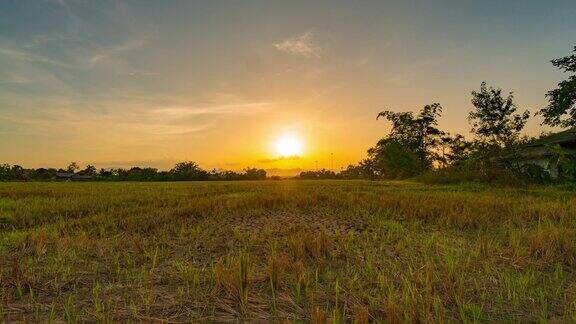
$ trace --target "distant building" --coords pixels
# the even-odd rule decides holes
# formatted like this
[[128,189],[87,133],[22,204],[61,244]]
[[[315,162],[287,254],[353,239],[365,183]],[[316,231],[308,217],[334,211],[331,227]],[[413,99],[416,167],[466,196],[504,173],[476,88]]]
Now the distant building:
[[70,180],[74,181],[91,180],[93,176],[64,172],[57,172],[55,176],[56,181],[57,180],[65,180],[70,181]]
[[70,180],[74,175],[74,173],[61,172],[57,172],[55,175],[55,179],[60,180]]
[[576,156],[576,129],[572,129],[562,132],[556,133],[528,143],[520,147],[516,154],[508,156],[508,158],[513,159],[521,166],[530,164],[539,166],[548,172],[554,178],[558,177],[559,170],[554,160],[560,153],[566,156]]

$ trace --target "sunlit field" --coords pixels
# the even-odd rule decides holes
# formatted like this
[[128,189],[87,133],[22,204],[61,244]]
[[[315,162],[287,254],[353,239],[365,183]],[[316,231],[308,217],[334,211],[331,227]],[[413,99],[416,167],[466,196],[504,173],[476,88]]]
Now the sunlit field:
[[0,321],[100,321],[260,321],[365,322],[528,321],[552,320],[568,322],[576,320],[576,194],[560,187],[512,189],[496,189],[478,185],[454,186],[430,186],[409,182],[315,181],[267,181],[253,182],[110,183],[0,183]]

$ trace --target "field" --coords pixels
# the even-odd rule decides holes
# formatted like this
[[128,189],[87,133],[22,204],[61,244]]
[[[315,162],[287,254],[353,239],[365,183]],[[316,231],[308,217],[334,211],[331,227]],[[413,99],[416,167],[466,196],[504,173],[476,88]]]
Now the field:
[[0,321],[133,322],[245,321],[380,322],[473,322],[480,321],[533,322],[541,321],[576,322],[576,193],[559,187],[493,188],[478,185],[430,186],[409,182],[317,181],[282,181],[238,182],[130,183],[0,183]]

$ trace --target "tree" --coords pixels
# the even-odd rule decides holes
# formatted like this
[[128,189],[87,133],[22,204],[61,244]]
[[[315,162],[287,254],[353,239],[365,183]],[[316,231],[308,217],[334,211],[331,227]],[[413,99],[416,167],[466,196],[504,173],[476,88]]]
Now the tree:
[[372,161],[372,167],[375,169],[378,176],[388,178],[405,178],[417,175],[423,171],[425,167],[420,160],[416,153],[404,144],[393,138],[384,138],[379,141],[375,147],[368,150],[369,157]]
[[468,119],[472,125],[472,133],[476,134],[482,143],[490,146],[503,147],[510,147],[515,144],[530,115],[529,110],[519,115],[516,112],[518,108],[513,101],[513,95],[511,91],[505,99],[502,95],[502,89],[487,88],[486,83],[482,82],[480,92],[472,91],[472,103],[475,109],[469,113]]
[[85,169],[81,171],[80,170],[80,174],[90,176],[96,176],[97,174],[97,170],[95,167],[91,165],[87,165]]
[[244,172],[244,178],[247,180],[265,180],[267,175],[267,172],[263,169],[251,168],[247,168],[243,170]]
[[11,172],[11,166],[8,164],[0,164],[0,180],[3,181],[10,180]]
[[[576,127],[576,54],[574,54],[572,55],[557,59],[551,61],[554,66],[565,72],[572,73],[572,74],[568,79],[563,81],[558,84],[558,88],[550,91],[546,94],[549,104],[537,112],[544,117],[543,124],[552,126],[571,127]],[[572,49],[576,53],[576,46]]]
[[113,171],[114,170],[107,170],[103,168],[101,168],[98,174],[99,178],[109,180],[111,180],[115,175]]
[[73,173],[80,168],[78,164],[75,162],[71,162],[66,169],[67,172],[72,173]]
[[38,168],[32,172],[33,176],[32,174],[33,179],[40,180],[46,180],[50,179],[54,177],[57,171],[55,169],[51,168],[47,169],[48,168]]
[[10,179],[13,180],[25,180],[25,169],[22,167],[18,165],[13,165],[10,170]]
[[156,168],[148,167],[144,167],[146,168],[142,168],[140,173],[141,175],[140,181],[152,181],[157,179],[158,177],[158,171]]
[[440,139],[440,152],[438,160],[443,167],[445,167],[449,165],[453,165],[459,162],[463,161],[469,157],[472,152],[472,143],[465,140],[464,136],[457,134],[453,136],[449,134],[443,134]]
[[390,139],[416,154],[421,163],[424,168],[430,168],[435,158],[435,147],[439,144],[439,140],[443,132],[437,128],[438,124],[438,119],[441,115],[442,111],[442,107],[438,102],[433,104],[424,106],[416,117],[412,112],[399,112],[385,111],[381,112],[377,115],[377,119],[383,117],[392,122],[392,130],[386,139]]
[[200,168],[196,163],[191,161],[185,162],[178,162],[175,166],[170,172],[175,180],[199,180],[207,178],[208,173]]
[[374,179],[375,175],[372,166],[372,159],[364,159],[357,164],[359,165],[350,165],[345,169],[340,172],[341,177],[345,179]]

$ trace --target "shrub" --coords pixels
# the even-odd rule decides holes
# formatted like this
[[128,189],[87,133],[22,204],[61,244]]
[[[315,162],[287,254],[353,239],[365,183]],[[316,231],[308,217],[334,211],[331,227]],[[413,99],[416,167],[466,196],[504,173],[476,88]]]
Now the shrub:
[[533,183],[537,183],[541,184],[546,183],[550,183],[552,180],[550,173],[542,167],[538,165],[534,164],[526,164],[521,167],[520,171],[520,175],[526,179],[526,181]]
[[527,184],[530,180],[520,174],[514,169],[502,163],[481,161],[469,161],[459,164],[450,166],[445,168],[432,170],[425,173],[418,177],[419,181],[430,184],[444,184],[470,182],[477,182],[508,186],[519,186]]

